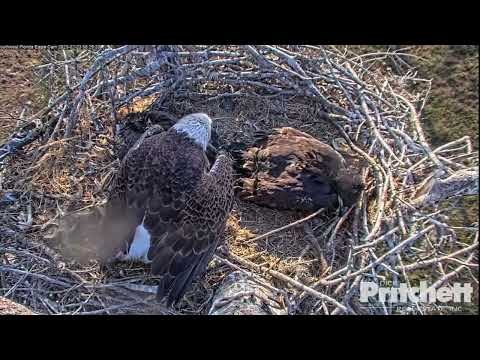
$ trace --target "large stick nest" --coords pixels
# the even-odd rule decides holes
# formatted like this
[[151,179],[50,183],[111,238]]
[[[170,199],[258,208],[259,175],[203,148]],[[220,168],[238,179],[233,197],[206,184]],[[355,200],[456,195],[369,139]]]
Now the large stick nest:
[[[0,149],[0,237],[0,275],[3,295],[26,305],[38,313],[72,314],[119,313],[207,313],[216,289],[227,274],[238,269],[274,289],[290,313],[316,314],[347,313],[392,313],[398,310],[384,303],[360,304],[358,294],[360,280],[402,282],[414,287],[419,278],[426,279],[437,289],[461,273],[475,277],[478,270],[478,227],[454,227],[449,224],[448,207],[437,208],[438,201],[445,197],[478,193],[478,154],[473,151],[468,136],[431,150],[421,128],[421,112],[428,93],[428,81],[419,78],[401,52],[358,55],[332,46],[128,46],[116,47],[102,46],[83,50],[52,50],[43,52],[43,64],[36,69],[48,101],[39,113],[25,115],[25,119]],[[156,283],[147,268],[137,264],[123,264],[101,269],[94,263],[81,265],[63,258],[50,248],[46,235],[53,230],[62,214],[88,209],[104,202],[119,163],[113,151],[117,127],[128,113],[154,109],[178,118],[190,112],[207,112],[214,120],[214,127],[222,143],[250,140],[255,131],[287,126],[298,128],[326,142],[342,137],[350,149],[369,164],[363,175],[367,186],[358,203],[348,209],[326,211],[266,236],[260,235],[304,218],[305,214],[273,211],[237,201],[229,222],[226,246],[220,249],[205,278],[198,281],[176,310],[163,309],[137,291]],[[410,90],[415,83],[427,85],[418,93],[412,94]],[[426,313],[418,304],[409,304],[416,312]]]

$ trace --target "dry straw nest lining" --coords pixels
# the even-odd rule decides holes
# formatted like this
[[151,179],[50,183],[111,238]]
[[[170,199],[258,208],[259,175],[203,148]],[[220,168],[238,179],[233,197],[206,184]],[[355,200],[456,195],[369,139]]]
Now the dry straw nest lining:
[[[479,160],[467,137],[431,150],[420,126],[421,109],[429,90],[413,95],[408,90],[412,82],[429,83],[418,77],[402,51],[359,55],[333,46],[102,46],[86,50],[48,50],[43,53],[43,62],[36,70],[49,102],[40,112],[27,115],[23,127],[16,130],[0,149],[2,201],[0,227],[0,276],[3,295],[24,304],[39,313],[82,314],[149,313],[206,313],[216,289],[228,273],[239,268],[260,282],[268,282],[291,313],[315,314],[348,313],[393,313],[395,308],[373,302],[369,308],[357,300],[360,280],[404,282],[410,284],[421,275],[438,288],[459,273],[472,274],[478,270],[478,227],[456,229],[448,224],[447,209],[437,209],[426,192],[432,179],[444,180],[462,171],[469,175]],[[352,208],[318,212],[304,221],[306,214],[274,211],[238,201],[230,218],[225,247],[220,249],[205,278],[198,281],[176,310],[161,308],[139,289],[156,283],[145,267],[137,264],[123,264],[101,269],[96,264],[80,265],[61,258],[49,245],[45,238],[63,213],[88,209],[104,201],[118,165],[113,149],[117,125],[128,112],[158,109],[177,117],[193,112],[207,112],[214,120],[214,127],[222,142],[248,141],[255,131],[290,125],[327,142],[342,136],[351,150],[370,164],[364,175],[368,185],[361,199]],[[295,225],[259,238],[259,236],[298,221]],[[387,60],[395,72],[384,66]],[[425,312],[418,305],[414,311]]]

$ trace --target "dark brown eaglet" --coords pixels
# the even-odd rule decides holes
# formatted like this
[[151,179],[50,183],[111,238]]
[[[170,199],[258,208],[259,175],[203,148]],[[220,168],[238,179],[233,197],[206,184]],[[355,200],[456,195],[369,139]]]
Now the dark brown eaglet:
[[[166,131],[172,127],[179,119],[169,113],[162,111],[148,110],[140,112],[132,112],[127,114],[119,120],[117,127],[117,132],[114,145],[114,154],[121,160],[124,158],[128,151],[146,131],[150,131],[146,137],[152,136],[161,132]],[[216,131],[212,128],[211,141],[207,148],[206,154],[210,164],[213,164],[217,156],[217,149],[219,146],[219,139]]]
[[320,208],[330,208],[338,205],[338,195],[342,200],[344,205],[349,206],[356,202],[363,188],[361,177],[361,165],[351,156],[337,151],[329,145],[324,143],[309,135],[293,128],[285,127],[266,132],[258,132],[253,146],[246,150],[241,152],[239,171],[242,177],[238,183],[239,198],[267,207],[284,210],[314,211]]

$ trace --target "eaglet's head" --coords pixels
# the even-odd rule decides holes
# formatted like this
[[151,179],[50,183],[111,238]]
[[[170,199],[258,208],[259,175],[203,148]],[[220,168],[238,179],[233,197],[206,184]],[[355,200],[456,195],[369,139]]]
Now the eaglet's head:
[[211,128],[212,122],[211,118],[207,115],[203,113],[195,113],[183,117],[172,127],[177,131],[184,133],[191,138],[197,143],[205,150],[206,150],[211,137]]

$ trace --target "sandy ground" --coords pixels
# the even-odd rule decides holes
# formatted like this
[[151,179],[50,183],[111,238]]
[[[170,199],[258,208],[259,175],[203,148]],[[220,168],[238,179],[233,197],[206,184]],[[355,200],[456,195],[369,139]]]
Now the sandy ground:
[[0,47],[0,144],[9,135],[17,123],[23,110],[28,114],[32,110],[36,109],[35,99],[35,95],[38,91],[34,85],[34,75],[32,71],[32,66],[39,64],[39,51],[2,49]]
[[0,314],[5,315],[34,315],[34,314],[31,310],[26,307],[3,297],[0,297]]

